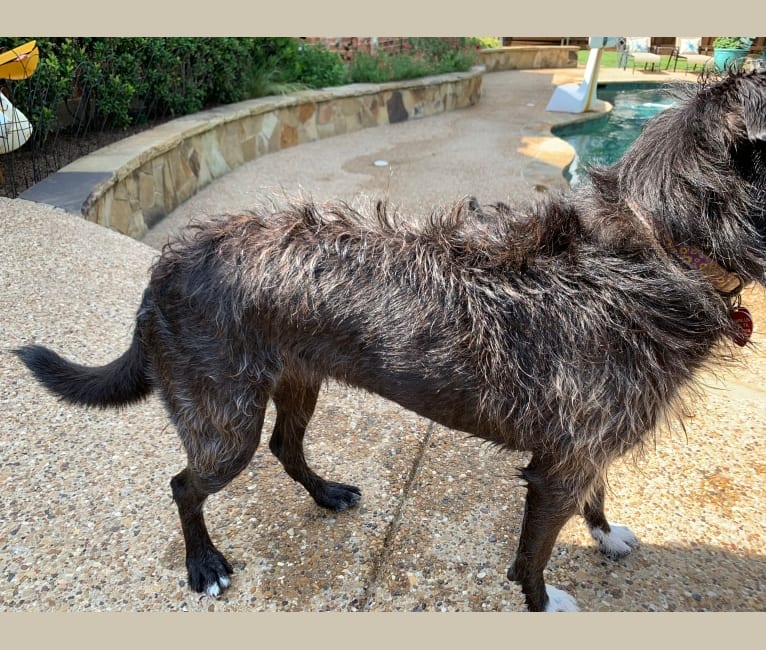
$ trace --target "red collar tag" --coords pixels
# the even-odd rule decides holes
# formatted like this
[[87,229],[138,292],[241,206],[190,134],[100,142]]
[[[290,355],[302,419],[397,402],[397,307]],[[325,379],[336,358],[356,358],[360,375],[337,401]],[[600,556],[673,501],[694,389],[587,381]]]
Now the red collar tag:
[[746,345],[750,338],[753,331],[753,320],[751,314],[747,308],[739,306],[730,310],[729,315],[735,327],[735,331],[732,335],[732,339],[737,346],[742,346]]

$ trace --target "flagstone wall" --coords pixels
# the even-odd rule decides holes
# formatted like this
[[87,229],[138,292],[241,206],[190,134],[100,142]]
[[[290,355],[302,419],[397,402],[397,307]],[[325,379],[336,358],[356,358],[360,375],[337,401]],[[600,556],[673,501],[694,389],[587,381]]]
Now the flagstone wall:
[[506,70],[529,69],[546,69],[577,68],[577,54],[580,48],[576,46],[507,46],[496,48],[484,49],[479,51],[480,63],[485,66],[487,72]]
[[220,107],[176,119],[103,148],[68,165],[35,186],[22,197],[59,206],[73,212],[78,210],[86,218],[136,238],[141,238],[148,229],[207,184],[245,162],[288,147],[364,128],[416,119],[476,104],[480,97],[483,68],[478,67],[467,73],[453,73],[408,81],[379,84],[360,84],[257,99]]

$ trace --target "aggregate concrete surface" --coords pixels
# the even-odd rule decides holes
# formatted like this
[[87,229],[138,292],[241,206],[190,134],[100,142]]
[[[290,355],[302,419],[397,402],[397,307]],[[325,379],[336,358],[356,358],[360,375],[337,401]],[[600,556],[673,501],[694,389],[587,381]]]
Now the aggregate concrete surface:
[[[334,384],[324,389],[307,437],[307,457],[321,475],[359,485],[364,496],[359,507],[339,514],[323,511],[283,471],[266,446],[274,414],[268,414],[261,446],[251,464],[230,486],[207,500],[206,517],[212,538],[235,567],[232,585],[218,600],[190,592],[186,584],[182,538],[168,480],[186,464],[183,451],[156,397],[123,411],[87,410],[63,404],[39,387],[8,349],[33,341],[48,345],[81,363],[106,363],[126,349],[149,267],[163,242],[192,218],[250,208],[270,195],[363,201],[385,197],[404,211],[426,215],[432,206],[471,194],[483,202],[525,200],[563,185],[559,166],[528,154],[548,125],[566,117],[543,111],[555,82],[579,71],[498,72],[486,75],[478,106],[421,120],[361,131],[275,153],[241,167],[204,189],[146,235],[143,244],[55,209],[26,201],[0,199],[0,488],[0,610],[5,611],[260,611],[265,610],[524,611],[520,589],[504,577],[518,541],[525,490],[515,471],[526,462],[522,454],[502,452],[423,419],[377,397]],[[546,581],[575,595],[581,609],[592,611],[763,611],[766,607],[766,453],[763,443],[766,359],[757,345],[743,351],[743,364],[720,376],[706,378],[711,388],[693,406],[685,431],[662,432],[643,458],[618,463],[610,474],[609,519],[628,524],[641,540],[641,547],[622,561],[611,561],[598,554],[579,516],[561,532],[546,573]],[[756,318],[755,343],[762,345],[766,304],[762,290],[751,290],[743,299]],[[627,72],[626,82],[647,75]]]

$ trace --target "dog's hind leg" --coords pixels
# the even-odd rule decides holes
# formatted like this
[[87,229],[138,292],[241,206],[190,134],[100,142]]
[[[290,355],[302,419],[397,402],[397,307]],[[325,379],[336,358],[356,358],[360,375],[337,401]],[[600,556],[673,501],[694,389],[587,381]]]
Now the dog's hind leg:
[[599,480],[597,484],[593,489],[590,497],[583,509],[583,516],[588,526],[591,535],[597,543],[600,551],[612,559],[618,559],[628,554],[638,546],[638,540],[627,526],[607,522],[604,510],[604,485],[603,480]]
[[272,396],[277,410],[276,422],[269,444],[270,449],[280,461],[288,475],[305,487],[318,505],[334,511],[342,511],[354,505],[359,501],[361,493],[358,487],[326,480],[314,472],[308,465],[304,456],[303,441],[307,426],[313,414],[321,384],[283,376],[280,380]]
[[587,481],[582,488],[572,486],[570,481],[565,481],[547,459],[535,454],[529,464],[521,473],[527,484],[527,493],[522,527],[517,554],[514,562],[507,574],[509,579],[520,583],[530,611],[577,611],[576,601],[566,592],[544,584],[543,572],[548,562],[557,537],[564,524],[577,512],[579,496]]
[[189,438],[179,425],[179,431],[189,454],[190,464],[171,480],[172,494],[178,510],[186,548],[186,564],[190,588],[215,597],[229,586],[232,567],[223,555],[214,545],[209,535],[203,516],[203,505],[208,496],[222,489],[246,467],[258,446],[265,410],[265,404],[257,412],[247,426],[247,430],[240,435],[227,435],[228,449],[223,449],[214,438],[208,439],[209,452],[203,456],[198,443],[203,437]]

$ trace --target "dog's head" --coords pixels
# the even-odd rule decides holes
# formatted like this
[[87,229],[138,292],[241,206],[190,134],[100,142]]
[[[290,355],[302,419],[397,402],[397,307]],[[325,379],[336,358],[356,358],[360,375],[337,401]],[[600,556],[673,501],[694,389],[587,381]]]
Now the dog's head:
[[747,281],[754,280],[766,284],[766,71],[731,74],[714,81],[703,81],[695,92],[649,121],[633,145],[619,162],[610,168],[593,171],[594,188],[608,200],[639,212],[644,219],[651,221],[658,235],[695,246],[714,255],[718,262]]
[[730,162],[742,177],[746,179],[763,198],[766,185],[766,162],[764,158],[766,150],[766,70],[757,72],[733,74],[713,84],[702,85],[694,102],[693,109],[698,112],[702,121],[712,127],[718,122],[721,126],[717,129],[710,128],[711,132],[721,139],[721,155],[728,154]]

